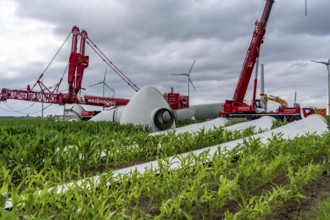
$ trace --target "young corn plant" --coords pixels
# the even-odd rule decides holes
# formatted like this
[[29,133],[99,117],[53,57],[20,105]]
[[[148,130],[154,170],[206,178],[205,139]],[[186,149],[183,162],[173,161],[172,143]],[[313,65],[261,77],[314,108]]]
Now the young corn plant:
[[[221,128],[210,131],[203,131],[193,136],[188,134],[153,137],[148,135],[145,128],[121,125],[113,123],[88,123],[84,122],[74,123],[32,120],[19,124],[0,122],[0,154],[0,187],[1,191],[0,204],[4,204],[4,199],[10,197],[13,203],[12,218],[81,219],[103,219],[107,218],[118,219],[208,219],[217,218],[228,203],[240,205],[240,210],[236,213],[227,212],[226,217],[236,218],[250,216],[261,219],[289,199],[297,199],[301,194],[301,190],[319,171],[313,160],[318,157],[329,159],[330,134],[321,137],[310,135],[285,142],[280,136],[274,136],[266,147],[257,140],[247,138],[244,143],[230,151],[219,148],[214,157],[209,157],[207,151],[199,155],[190,154],[178,157],[181,165],[178,169],[169,171],[169,166],[174,162],[165,159],[166,157],[226,142],[252,134],[252,130],[248,129],[242,132],[228,132]],[[159,159],[159,169],[147,170],[142,174],[135,172],[125,175],[114,176],[112,170],[152,160]],[[275,178],[288,174],[289,184],[266,191],[260,195],[254,195],[253,192],[266,184],[271,184]],[[102,173],[98,181],[90,178],[78,183],[77,180]],[[66,191],[58,192],[56,185],[66,185]],[[5,216],[1,210],[1,217]]]

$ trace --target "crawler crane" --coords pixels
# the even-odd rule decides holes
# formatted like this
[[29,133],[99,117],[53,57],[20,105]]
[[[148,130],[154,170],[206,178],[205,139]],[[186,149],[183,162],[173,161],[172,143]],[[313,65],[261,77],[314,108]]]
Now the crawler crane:
[[[0,95],[0,101],[5,101],[9,99],[54,104],[64,105],[65,104],[71,104],[75,103],[80,104],[98,106],[106,106],[125,105],[130,101],[127,99],[94,96],[88,95],[79,95],[82,89],[82,83],[84,71],[88,66],[89,62],[89,57],[85,55],[85,46],[86,42],[91,46],[93,50],[102,55],[105,56],[88,37],[87,33],[84,29],[80,32],[79,27],[75,26],[72,29],[72,43],[68,68],[68,93],[63,93],[59,92],[59,87],[62,80],[53,87],[52,91],[49,87],[45,86],[42,80],[43,75],[42,73],[32,89],[29,84],[26,90],[22,89],[15,89],[15,90],[3,88]],[[118,73],[131,87],[137,91],[138,87],[134,84],[110,61],[106,60],[108,65]],[[32,90],[37,84],[40,88],[40,91]],[[78,52],[78,38],[80,35],[80,46]]]

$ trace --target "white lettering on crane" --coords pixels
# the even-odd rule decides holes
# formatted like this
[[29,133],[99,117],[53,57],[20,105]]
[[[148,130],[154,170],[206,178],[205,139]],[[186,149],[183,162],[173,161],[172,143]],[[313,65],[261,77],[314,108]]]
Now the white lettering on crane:
[[112,106],[116,105],[116,102],[114,101],[102,99],[96,98],[87,98],[86,102],[89,103],[102,104]]

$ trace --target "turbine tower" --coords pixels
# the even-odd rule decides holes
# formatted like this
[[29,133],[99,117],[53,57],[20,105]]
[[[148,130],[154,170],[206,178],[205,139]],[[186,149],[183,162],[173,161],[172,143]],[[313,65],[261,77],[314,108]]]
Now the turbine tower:
[[174,74],[171,75],[178,75],[187,76],[187,80],[188,94],[188,103],[190,103],[189,98],[190,100],[190,83],[194,89],[195,90],[196,90],[194,85],[193,84],[193,83],[190,77],[191,72],[196,61],[196,59],[195,59],[188,73]]
[[106,81],[106,78],[107,68],[106,68],[103,81],[97,83],[89,86],[90,87],[97,86],[95,85],[103,84],[103,97],[105,97],[105,87],[109,88],[113,93],[113,94],[115,93],[114,89],[107,85],[105,81]]
[[313,62],[322,64],[326,65],[326,66],[328,73],[328,104],[327,102],[328,116],[330,113],[330,66],[329,68],[330,64],[330,58],[329,58],[328,62],[319,61],[311,60]]

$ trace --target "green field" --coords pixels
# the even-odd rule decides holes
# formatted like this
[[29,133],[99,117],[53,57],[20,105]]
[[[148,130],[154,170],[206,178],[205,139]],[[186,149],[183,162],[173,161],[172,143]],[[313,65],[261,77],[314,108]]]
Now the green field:
[[[171,162],[166,163],[167,157],[253,135],[252,128],[241,132],[229,132],[219,128],[209,132],[202,131],[196,135],[184,134],[176,136],[172,133],[167,136],[148,136],[148,128],[102,122],[57,122],[50,120],[0,120],[0,217],[10,219],[177,219],[269,219],[287,216],[300,219],[315,218],[325,213],[330,215],[328,206],[330,173],[330,133],[325,134],[321,137],[313,135],[302,137],[287,141],[276,135],[266,147],[258,140],[247,138],[243,144],[228,152],[220,149],[218,154],[208,163],[203,163],[207,152],[197,156],[192,154],[179,158],[184,167],[167,172]],[[133,171],[130,175],[121,175],[114,178],[112,171],[153,160],[166,161],[158,169],[148,170],[142,174]],[[96,175],[101,175],[99,183],[91,181],[78,185],[75,181]],[[52,187],[74,181],[72,185],[65,191],[58,193]],[[13,206],[11,211],[3,210],[7,198],[12,198]]]

